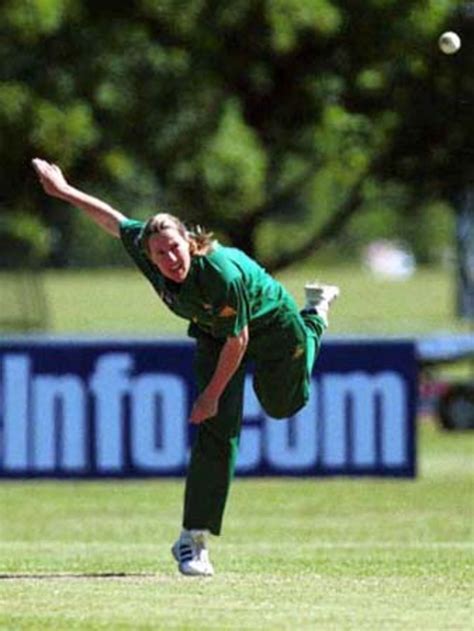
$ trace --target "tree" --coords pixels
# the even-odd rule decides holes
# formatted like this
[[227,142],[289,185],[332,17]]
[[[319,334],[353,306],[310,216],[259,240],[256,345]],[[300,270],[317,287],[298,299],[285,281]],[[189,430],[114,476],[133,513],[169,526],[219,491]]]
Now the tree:
[[147,216],[162,204],[193,221],[213,227],[220,236],[260,259],[272,271],[304,257],[336,236],[352,217],[380,198],[412,217],[427,199],[445,199],[472,177],[468,128],[473,126],[462,101],[471,99],[474,88],[472,37],[463,37],[463,52],[452,58],[443,57],[435,45],[438,34],[450,25],[463,35],[472,32],[472,19],[452,9],[452,2],[437,0],[227,0],[143,0],[97,3],[92,0],[7,0],[0,9],[0,131],[4,204],[13,210],[38,209],[44,218],[63,223],[63,249],[67,249],[73,215],[53,211],[26,176],[29,158],[39,154],[59,162],[80,185],[105,195],[132,215]]

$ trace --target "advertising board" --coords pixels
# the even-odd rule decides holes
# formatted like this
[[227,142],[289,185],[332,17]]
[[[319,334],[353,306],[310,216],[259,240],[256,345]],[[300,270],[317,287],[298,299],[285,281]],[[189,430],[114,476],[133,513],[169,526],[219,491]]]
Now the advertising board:
[[[0,345],[0,477],[123,477],[180,476],[185,474],[194,428],[188,424],[188,415],[195,395],[192,372],[193,344],[187,341],[113,340],[37,340],[4,341]],[[416,362],[413,342],[404,341],[330,340],[324,344],[313,375],[311,397],[307,406],[290,420],[273,420],[264,413],[253,391],[251,366],[248,371],[237,474],[254,476],[275,475],[352,475],[415,476],[415,455]]]

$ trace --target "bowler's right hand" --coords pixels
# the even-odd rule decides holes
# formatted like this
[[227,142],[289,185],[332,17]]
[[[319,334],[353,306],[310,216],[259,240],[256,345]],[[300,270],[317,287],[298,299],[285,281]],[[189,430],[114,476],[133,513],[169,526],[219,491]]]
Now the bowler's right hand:
[[61,170],[57,165],[49,163],[46,161],[38,158],[32,159],[32,164],[38,176],[40,182],[45,192],[50,195],[56,197],[61,197],[66,191],[69,186]]

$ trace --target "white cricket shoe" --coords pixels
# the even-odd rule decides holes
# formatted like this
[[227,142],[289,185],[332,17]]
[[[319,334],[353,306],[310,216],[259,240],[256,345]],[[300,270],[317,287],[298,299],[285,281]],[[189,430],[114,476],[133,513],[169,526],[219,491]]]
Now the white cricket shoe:
[[340,295],[340,288],[334,285],[327,285],[316,282],[308,283],[304,286],[306,303],[303,311],[314,311],[325,320],[326,326],[328,323],[328,314],[331,303]]
[[183,530],[179,538],[172,547],[172,553],[178,564],[179,571],[183,574],[189,576],[211,576],[215,573],[209,558],[209,554],[207,546],[207,539],[209,532],[206,530]]

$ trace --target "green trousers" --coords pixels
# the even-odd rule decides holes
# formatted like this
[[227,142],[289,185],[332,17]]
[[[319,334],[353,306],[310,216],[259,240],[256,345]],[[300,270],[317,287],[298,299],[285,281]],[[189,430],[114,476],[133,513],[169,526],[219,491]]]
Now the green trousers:
[[[322,336],[326,326],[323,320],[315,314],[302,314],[289,310],[282,313],[274,322],[251,335],[246,355],[221,397],[217,415],[199,425],[192,449],[185,490],[183,527],[187,529],[206,529],[216,535],[220,535],[223,516],[230,485],[234,474],[243,413],[245,370],[246,360],[253,360],[255,369],[253,385],[261,406],[269,416],[276,418],[286,418],[293,415],[306,404],[309,396],[312,367],[319,351]],[[203,391],[214,372],[224,340],[219,340],[202,333],[197,338],[195,368],[198,390]]]

